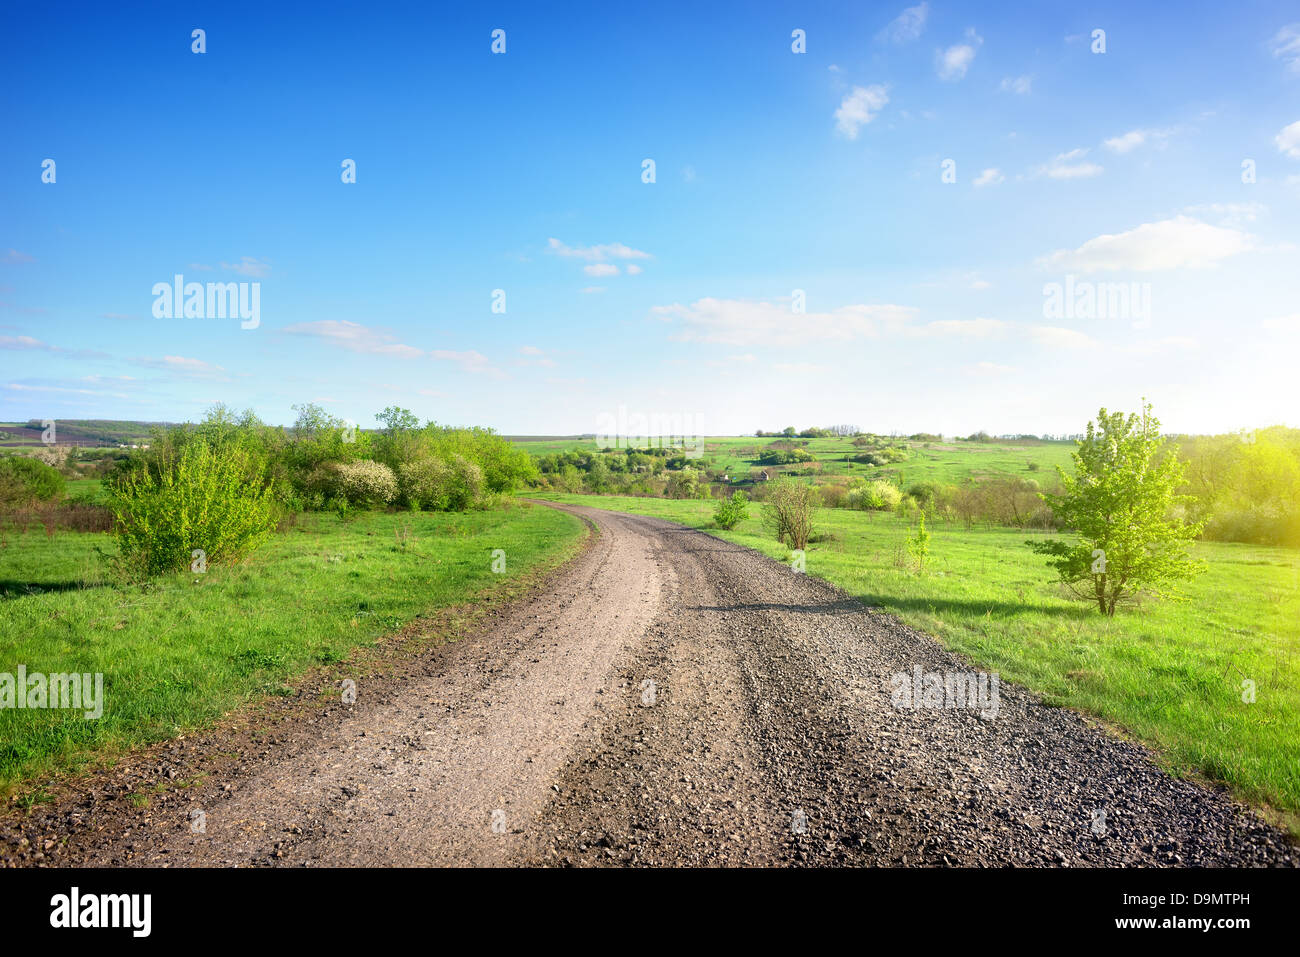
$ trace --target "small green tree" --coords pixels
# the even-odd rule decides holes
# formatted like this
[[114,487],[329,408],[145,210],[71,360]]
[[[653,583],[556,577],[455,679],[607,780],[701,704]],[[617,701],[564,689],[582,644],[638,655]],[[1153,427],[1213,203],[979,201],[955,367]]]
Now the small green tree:
[[918,572],[922,571],[929,552],[930,535],[925,526],[925,512],[921,511],[917,528],[915,532],[908,540],[908,550],[914,560]]
[[1176,597],[1174,586],[1198,573],[1204,565],[1188,557],[1189,545],[1199,534],[1202,526],[1185,522],[1176,512],[1190,497],[1177,492],[1185,484],[1183,466],[1174,450],[1165,451],[1158,420],[1151,414],[1151,405],[1144,403],[1141,416],[1101,409],[1072,456],[1075,468],[1073,476],[1058,467],[1063,489],[1060,495],[1040,493],[1040,497],[1051,506],[1061,525],[1076,532],[1080,540],[1074,543],[1055,540],[1026,542],[1035,551],[1052,557],[1049,564],[1056,568],[1061,580],[1080,598],[1095,603],[1102,614],[1113,616],[1118,603],[1134,601],[1140,591],[1163,597]]

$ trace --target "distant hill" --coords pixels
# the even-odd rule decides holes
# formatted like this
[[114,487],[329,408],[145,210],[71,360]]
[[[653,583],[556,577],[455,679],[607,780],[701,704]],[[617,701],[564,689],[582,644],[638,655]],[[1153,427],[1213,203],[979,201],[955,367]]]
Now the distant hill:
[[[140,443],[148,440],[151,429],[155,427],[171,427],[174,423],[119,420],[93,420],[59,419],[55,422],[55,439],[57,445],[72,445],[84,447],[113,447]],[[41,446],[44,426],[40,420],[30,420],[24,423],[0,423],[0,447]]]

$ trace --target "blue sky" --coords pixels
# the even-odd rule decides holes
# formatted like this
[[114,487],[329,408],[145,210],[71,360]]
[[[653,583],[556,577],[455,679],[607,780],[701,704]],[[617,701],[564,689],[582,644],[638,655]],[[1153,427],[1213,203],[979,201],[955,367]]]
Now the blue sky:
[[[688,414],[704,434],[848,422],[879,431],[1077,432],[1099,407],[1132,408],[1146,395],[1168,429],[1195,433],[1300,421],[1294,370],[1300,338],[1300,10],[1296,3],[1154,5],[1108,4],[749,4],[348,6],[279,13],[251,4],[7,8],[0,34],[0,75],[6,92],[0,167],[0,420],[78,418],[193,419],[216,400],[288,423],[292,404],[313,401],[364,426],[394,403],[441,422],[490,425],[506,433],[591,433],[603,413]],[[155,318],[153,286],[180,273],[187,282],[259,282],[261,323],[252,330],[229,318]],[[1045,285],[1148,294],[1151,307],[1109,317],[1047,314]],[[495,28],[506,30],[505,54],[490,51]],[[341,182],[343,160],[356,161],[356,183]],[[205,30],[206,53],[192,53],[193,29]],[[493,290],[505,291],[505,314],[492,312]],[[42,182],[43,160],[55,160],[55,183]],[[793,53],[793,30],[805,31],[806,53]],[[655,182],[643,182],[644,159],[655,160]]]

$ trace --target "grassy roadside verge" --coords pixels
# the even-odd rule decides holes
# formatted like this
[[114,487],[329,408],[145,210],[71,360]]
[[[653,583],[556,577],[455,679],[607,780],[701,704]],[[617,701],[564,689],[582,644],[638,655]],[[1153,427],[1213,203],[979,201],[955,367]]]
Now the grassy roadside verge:
[[[1240,798],[1278,811],[1293,834],[1300,829],[1300,552],[1278,547],[1201,543],[1196,550],[1209,569],[1188,588],[1188,602],[1152,604],[1108,619],[1062,595],[1043,562],[1023,544],[1034,533],[943,524],[931,526],[931,560],[923,574],[896,565],[895,554],[908,535],[906,523],[892,515],[824,509],[817,525],[828,538],[809,546],[805,570],[838,585],[868,605],[883,608],[977,663],[1042,695],[1047,702],[1084,711],[1120,727],[1160,751],[1173,774],[1198,774],[1227,783]],[[699,529],[711,525],[713,502],[588,495],[548,495],[536,497],[655,516]],[[783,561],[790,553],[761,528],[758,505],[750,505],[751,517],[731,532],[707,531]],[[1244,681],[1254,681],[1255,702],[1243,701]]]
[[[287,682],[313,667],[343,660],[354,648],[370,646],[420,616],[499,593],[525,577],[558,566],[578,549],[586,531],[579,520],[551,509],[519,503],[508,509],[463,513],[369,513],[347,522],[319,512],[304,516],[298,525],[276,535],[245,564],[161,577],[142,587],[105,583],[96,549],[113,550],[110,535],[58,532],[51,540],[36,532],[8,539],[0,565],[0,672],[15,673],[20,663],[30,673],[103,673],[103,717],[87,721],[79,711],[0,708],[0,796],[40,775],[74,771],[98,759],[208,725],[220,716],[265,696],[288,693]],[[491,570],[494,549],[505,551],[505,573]]]

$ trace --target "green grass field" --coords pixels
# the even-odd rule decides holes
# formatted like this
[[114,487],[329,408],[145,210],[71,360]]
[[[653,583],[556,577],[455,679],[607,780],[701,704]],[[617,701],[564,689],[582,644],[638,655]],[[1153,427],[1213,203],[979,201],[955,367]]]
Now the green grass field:
[[[892,513],[822,510],[817,528],[828,537],[808,547],[806,571],[827,579],[872,606],[882,607],[988,669],[1042,694],[1047,701],[1096,715],[1159,749],[1174,773],[1195,772],[1227,783],[1241,798],[1279,810],[1294,832],[1300,819],[1300,552],[1283,548],[1212,543],[1199,543],[1194,552],[1208,563],[1208,571],[1189,586],[1184,603],[1163,602],[1119,612],[1112,620],[1063,595],[1044,562],[1023,544],[1033,533],[1001,528],[966,528],[959,524],[932,524],[931,559],[922,574],[896,565],[895,555],[910,533],[907,524]],[[713,502],[584,495],[546,495],[557,500],[656,516],[701,529],[711,524]],[[785,561],[790,553],[762,529],[759,505],[750,504],[750,518],[732,532],[712,533]],[[1256,682],[1255,703],[1242,701],[1244,680]]]
[[[1049,442],[1025,445],[1002,443],[949,442],[929,443],[902,440],[912,452],[906,461],[890,465],[874,466],[844,461],[845,457],[864,451],[847,438],[794,439],[814,456],[819,467],[816,473],[820,480],[856,476],[871,480],[901,476],[904,486],[924,480],[954,485],[969,477],[978,479],[997,475],[1035,477],[1049,483],[1055,480],[1055,466],[1069,467],[1073,442]],[[702,455],[712,460],[712,467],[725,468],[735,475],[746,476],[751,468],[760,468],[757,455],[777,438],[739,437],[703,437],[698,441]],[[570,450],[597,451],[598,447],[594,439],[512,439],[513,444],[535,455],[541,455]]]
[[[286,682],[315,665],[344,661],[355,647],[370,645],[420,616],[476,598],[518,591],[530,575],[558,564],[574,552],[583,537],[583,523],[555,510],[520,503],[508,509],[465,513],[364,513],[349,523],[319,512],[302,516],[299,524],[277,534],[243,564],[157,578],[144,587],[116,585],[105,579],[102,552],[114,552],[111,535],[59,532],[51,540],[38,528],[22,536],[8,534],[0,559],[0,671],[14,674],[20,663],[31,673],[104,673],[104,716],[93,721],[71,711],[0,709],[0,794],[47,772],[66,770],[203,725],[264,695],[287,693]],[[505,574],[491,570],[492,549],[506,551]]]

